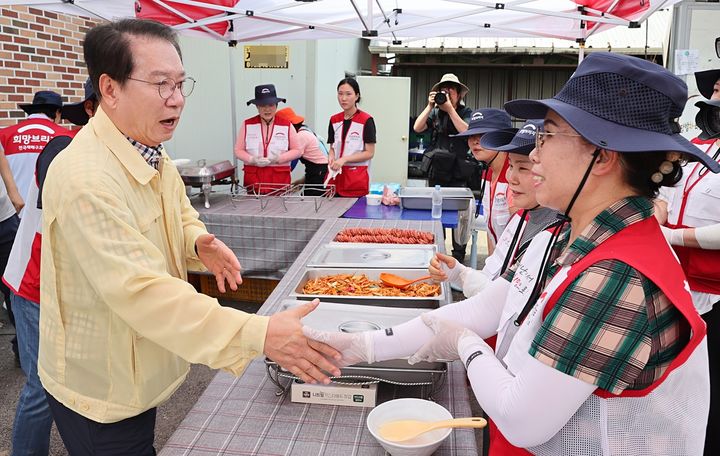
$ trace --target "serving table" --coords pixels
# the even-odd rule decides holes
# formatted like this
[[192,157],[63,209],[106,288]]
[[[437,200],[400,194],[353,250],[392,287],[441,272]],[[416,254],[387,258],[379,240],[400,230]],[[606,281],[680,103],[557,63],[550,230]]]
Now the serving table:
[[[297,455],[301,456],[324,455],[384,455],[384,451],[367,430],[365,423],[369,408],[292,403],[287,395],[278,395],[278,389],[267,376],[264,359],[260,358],[251,362],[243,374],[237,378],[228,373],[219,372],[159,453],[163,456],[188,455]],[[432,231],[438,240],[442,239],[441,224],[435,221],[329,219],[322,224],[257,314],[270,315],[279,310],[282,302],[295,287],[303,274],[305,266],[319,246],[332,240],[339,230],[349,227],[396,228]],[[469,395],[464,368],[460,362],[449,364],[445,387],[435,393],[434,399],[447,408],[456,417],[471,416]],[[474,431],[470,429],[455,429],[435,454],[461,456],[478,454]],[[378,391],[378,403],[397,397],[412,397],[420,393],[411,387],[404,387],[382,384]],[[445,251],[441,242],[437,249]]]

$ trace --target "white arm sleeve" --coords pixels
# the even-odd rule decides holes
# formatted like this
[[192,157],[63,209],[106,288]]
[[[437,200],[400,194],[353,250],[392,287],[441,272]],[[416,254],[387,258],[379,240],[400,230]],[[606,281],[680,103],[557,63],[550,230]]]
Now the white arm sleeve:
[[[496,279],[481,293],[466,300],[444,306],[431,312],[439,318],[455,322],[471,330],[481,337],[486,338],[496,334],[502,311],[510,285],[505,279]],[[372,335],[374,358],[375,362],[384,360],[405,358],[417,352],[423,345],[434,337],[433,331],[424,324],[420,317],[386,330],[373,331]]]
[[706,226],[695,228],[695,236],[698,244],[702,249],[715,250],[720,250],[720,223]]
[[566,424],[597,387],[561,372],[540,362],[528,354],[520,370],[513,376],[500,362],[482,341],[460,345],[460,358],[466,363],[469,356],[479,349],[484,353],[474,358],[469,366],[468,375],[472,388],[480,406],[496,424],[504,436],[511,444],[523,448],[539,445],[548,441]]
[[485,269],[481,270],[476,270],[468,267],[461,275],[462,281],[462,290],[465,297],[470,298],[476,295],[484,290],[495,277],[490,277],[485,273]]

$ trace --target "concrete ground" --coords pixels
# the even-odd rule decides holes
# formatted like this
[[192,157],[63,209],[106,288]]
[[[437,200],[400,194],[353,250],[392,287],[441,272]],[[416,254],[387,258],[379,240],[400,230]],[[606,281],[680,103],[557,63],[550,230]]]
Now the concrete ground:
[[[21,369],[15,367],[10,341],[14,334],[14,329],[8,321],[6,311],[0,306],[0,378],[0,437],[0,456],[10,455],[10,449],[13,420],[18,397],[25,381],[25,376]],[[212,379],[217,371],[202,365],[193,365],[185,382],[167,402],[158,408],[156,423],[155,446],[157,450],[161,449]],[[51,456],[64,456],[68,454],[54,425],[51,434]],[[258,304],[239,303],[231,301],[221,301],[222,304],[253,313],[259,308]],[[482,266],[487,250],[484,232],[478,235],[478,264]],[[471,408],[474,416],[481,416],[482,411],[472,395]],[[476,431],[478,448],[482,448],[482,431]],[[471,243],[468,243],[465,265],[469,265]],[[448,229],[447,252],[451,252],[450,233]],[[459,292],[453,292],[454,299],[459,300],[463,298]]]
[[[0,456],[6,456],[10,454],[12,429],[15,410],[18,398],[25,381],[24,372],[19,368],[14,367],[14,361],[10,341],[14,334],[14,329],[8,321],[6,311],[0,307],[0,321],[3,325],[0,331]],[[183,384],[168,401],[158,408],[155,437],[155,447],[158,451],[165,443],[192,407],[215,375],[217,371],[202,365],[193,365],[187,379]],[[64,456],[68,454],[54,425],[51,434],[51,456]],[[260,308],[258,304],[237,303],[226,301],[221,303],[249,312],[253,312]]]

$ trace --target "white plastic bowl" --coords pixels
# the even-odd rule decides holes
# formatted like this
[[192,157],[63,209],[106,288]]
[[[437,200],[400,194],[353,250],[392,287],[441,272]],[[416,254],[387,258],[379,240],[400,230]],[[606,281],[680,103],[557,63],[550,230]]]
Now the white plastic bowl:
[[451,428],[439,429],[425,433],[414,439],[400,443],[387,441],[380,437],[379,428],[385,423],[398,420],[410,420],[433,421],[452,419],[453,417],[447,409],[440,405],[431,401],[413,398],[403,398],[385,402],[377,406],[369,413],[366,421],[369,431],[388,453],[394,456],[430,456],[450,434]]
[[382,195],[376,194],[369,194],[367,195],[366,196],[366,203],[368,206],[372,206],[381,205]]

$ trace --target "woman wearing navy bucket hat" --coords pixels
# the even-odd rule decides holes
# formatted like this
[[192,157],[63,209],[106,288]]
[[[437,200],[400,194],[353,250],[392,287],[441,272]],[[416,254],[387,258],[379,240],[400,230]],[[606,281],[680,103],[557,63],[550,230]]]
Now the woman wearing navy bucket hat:
[[[545,118],[545,132],[537,136],[537,146],[531,154],[538,203],[562,212],[570,229],[556,233],[557,243],[532,242],[519,262],[475,297],[437,309],[388,331],[349,334],[325,333],[305,329],[306,333],[341,350],[345,362],[371,362],[411,355],[409,361],[462,359],[479,404],[515,449],[502,454],[575,455],[702,455],[709,400],[708,368],[705,325],[693,306],[682,271],[653,216],[652,199],[661,185],[673,185],[681,176],[681,158],[698,159],[716,173],[720,166],[679,135],[677,120],[686,102],[687,88],[683,81],[658,65],[632,57],[600,52],[589,55],[554,99],[511,101],[504,107],[518,118]],[[490,348],[481,338],[498,334],[497,351]]]
[[243,185],[256,193],[269,193],[284,185],[291,184],[291,176],[290,161],[299,158],[302,152],[299,148],[299,140],[295,129],[288,119],[276,116],[278,102],[286,103],[286,99],[277,97],[275,86],[271,84],[255,86],[255,97],[247,102],[248,105],[255,104],[258,111],[258,115],[245,120],[237,136],[237,142],[235,146],[235,154],[237,158],[244,162],[244,178]]
[[[662,229],[680,261],[687,278],[694,304],[707,325],[707,332],[711,391],[710,410],[705,442],[705,455],[720,455],[720,365],[720,255],[720,175],[708,172],[707,168],[698,163],[685,165],[683,178],[675,187],[661,194],[664,204],[660,203],[657,212],[659,221],[665,224]],[[696,124],[703,132],[691,141],[715,161],[720,154],[719,142],[720,134],[720,68],[695,73],[697,87],[706,100],[695,103],[700,109],[696,117]]]

